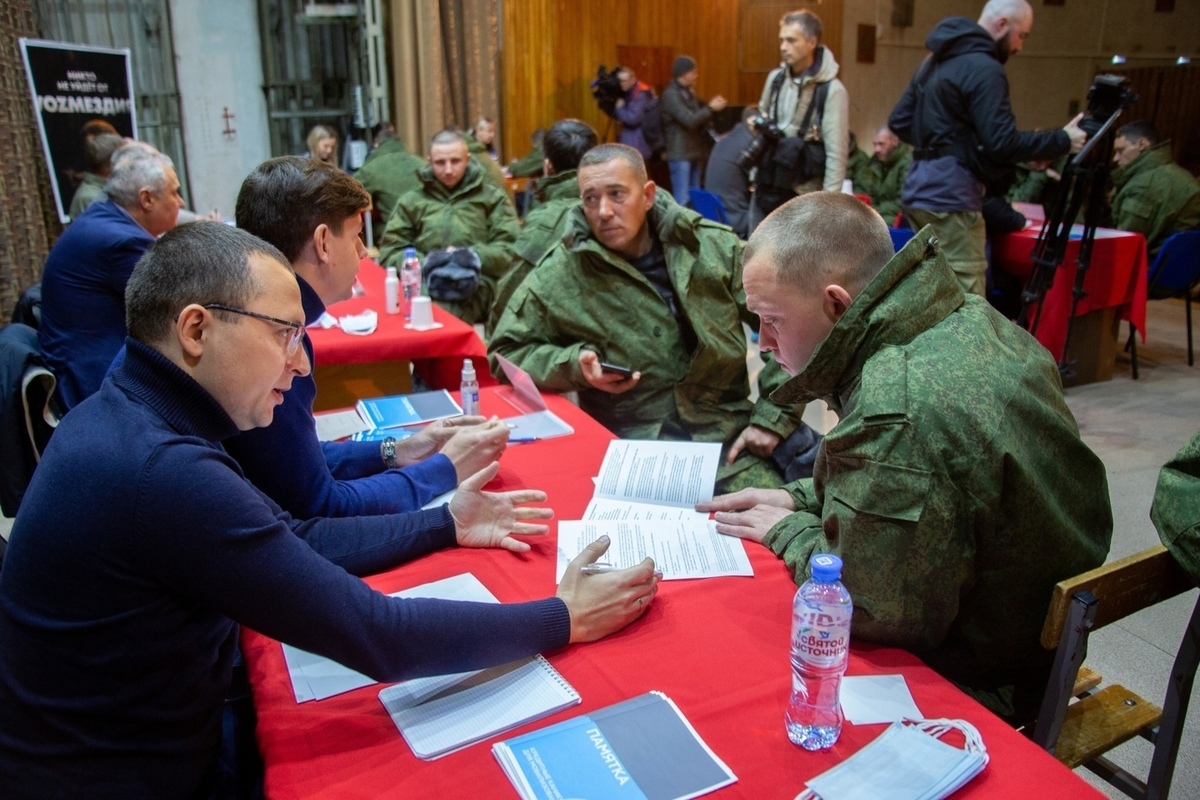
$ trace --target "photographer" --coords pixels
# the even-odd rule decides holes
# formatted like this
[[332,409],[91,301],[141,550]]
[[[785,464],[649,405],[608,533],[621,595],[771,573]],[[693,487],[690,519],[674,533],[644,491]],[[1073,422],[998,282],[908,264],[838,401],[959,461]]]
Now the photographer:
[[[761,218],[794,195],[819,190],[840,191],[845,177],[848,146],[848,96],[844,85],[837,79],[838,65],[830,51],[820,44],[822,25],[819,17],[808,10],[787,13],[781,20],[779,36],[782,65],[768,75],[759,105],[761,114],[778,124],[784,137],[761,160],[756,181],[756,218]],[[755,133],[764,134],[763,126],[759,125]]]
[[913,160],[902,191],[902,207],[914,230],[931,224],[965,293],[985,294],[985,225],[982,214],[983,188],[1022,161],[1051,159],[1081,150],[1087,135],[1077,126],[1082,114],[1061,130],[1018,133],[1010,104],[1004,64],[1009,56],[1019,52],[1033,25],[1033,11],[1027,0],[989,0],[976,23],[965,17],[951,17],[939,23],[925,41],[931,53],[918,69],[889,118],[889,127],[904,141],[914,146]]
[[602,111],[622,123],[622,129],[618,137],[619,142],[634,148],[647,160],[654,155],[656,148],[648,139],[643,127],[646,114],[655,100],[652,90],[648,85],[637,80],[636,75],[628,68],[619,66],[611,73],[606,74],[602,66],[597,80],[593,84],[593,94]]

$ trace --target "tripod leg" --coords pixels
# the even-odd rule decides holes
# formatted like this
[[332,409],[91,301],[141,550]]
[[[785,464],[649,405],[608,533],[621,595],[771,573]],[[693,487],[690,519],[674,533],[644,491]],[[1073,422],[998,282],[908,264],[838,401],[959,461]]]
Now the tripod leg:
[[1132,366],[1132,380],[1138,380],[1139,376],[1138,370],[1137,349],[1137,345],[1136,338],[1137,332],[1131,321],[1129,324],[1129,338],[1126,349],[1130,351]]

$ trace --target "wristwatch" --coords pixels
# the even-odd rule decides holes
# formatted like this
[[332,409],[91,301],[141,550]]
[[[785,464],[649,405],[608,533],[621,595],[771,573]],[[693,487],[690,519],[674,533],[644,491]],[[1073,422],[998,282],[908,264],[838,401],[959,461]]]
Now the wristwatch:
[[393,469],[397,467],[396,450],[396,439],[393,437],[387,437],[381,442],[380,449],[381,455],[386,468]]

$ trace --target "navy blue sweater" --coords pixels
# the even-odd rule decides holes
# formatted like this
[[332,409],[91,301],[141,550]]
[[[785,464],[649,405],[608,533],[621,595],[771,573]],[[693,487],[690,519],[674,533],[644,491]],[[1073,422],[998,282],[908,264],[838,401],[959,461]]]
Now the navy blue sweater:
[[401,515],[295,521],[249,483],[219,442],[237,431],[228,416],[198,384],[156,351],[128,339],[126,356],[96,394],[63,419],[34,477],[14,526],[0,578],[0,788],[3,797],[202,797],[212,786],[222,701],[228,686],[238,622],[384,681],[484,667],[564,645],[569,640],[570,614],[558,598],[522,604],[498,605],[387,598],[352,576],[379,571],[454,543],[454,527],[447,508]]
[[[247,478],[293,516],[301,518],[395,513],[415,510],[458,485],[453,463],[441,453],[401,469],[385,470],[378,442],[339,442],[322,444],[317,438],[312,410],[317,385],[311,375],[295,378],[270,426],[240,433],[225,442],[226,450],[238,460]],[[308,283],[297,275],[307,324],[314,324],[326,308]],[[305,337],[303,345],[315,367],[311,342]],[[287,470],[279,469],[282,454],[286,454]]]

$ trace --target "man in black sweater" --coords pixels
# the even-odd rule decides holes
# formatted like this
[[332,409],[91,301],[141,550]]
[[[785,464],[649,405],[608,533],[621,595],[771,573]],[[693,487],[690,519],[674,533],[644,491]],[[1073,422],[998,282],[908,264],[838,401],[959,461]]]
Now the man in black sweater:
[[543,534],[549,511],[515,505],[546,500],[541,491],[481,492],[498,468],[495,463],[463,482],[449,506],[415,513],[296,521],[248,482],[220,443],[238,431],[268,425],[293,380],[310,370],[302,341],[304,315],[296,279],[281,252],[249,234],[217,223],[201,222],[179,228],[156,243],[135,269],[127,285],[128,352],[100,389],[63,419],[28,489],[0,573],[0,783],[5,797],[208,797],[213,792],[221,706],[227,690],[239,623],[384,681],[485,667],[614,632],[642,614],[658,589],[651,560],[619,573],[584,577],[580,568],[604,552],[603,539],[584,550],[552,599],[508,605],[396,599],[375,592],[358,578],[448,546],[503,547],[512,534]]

